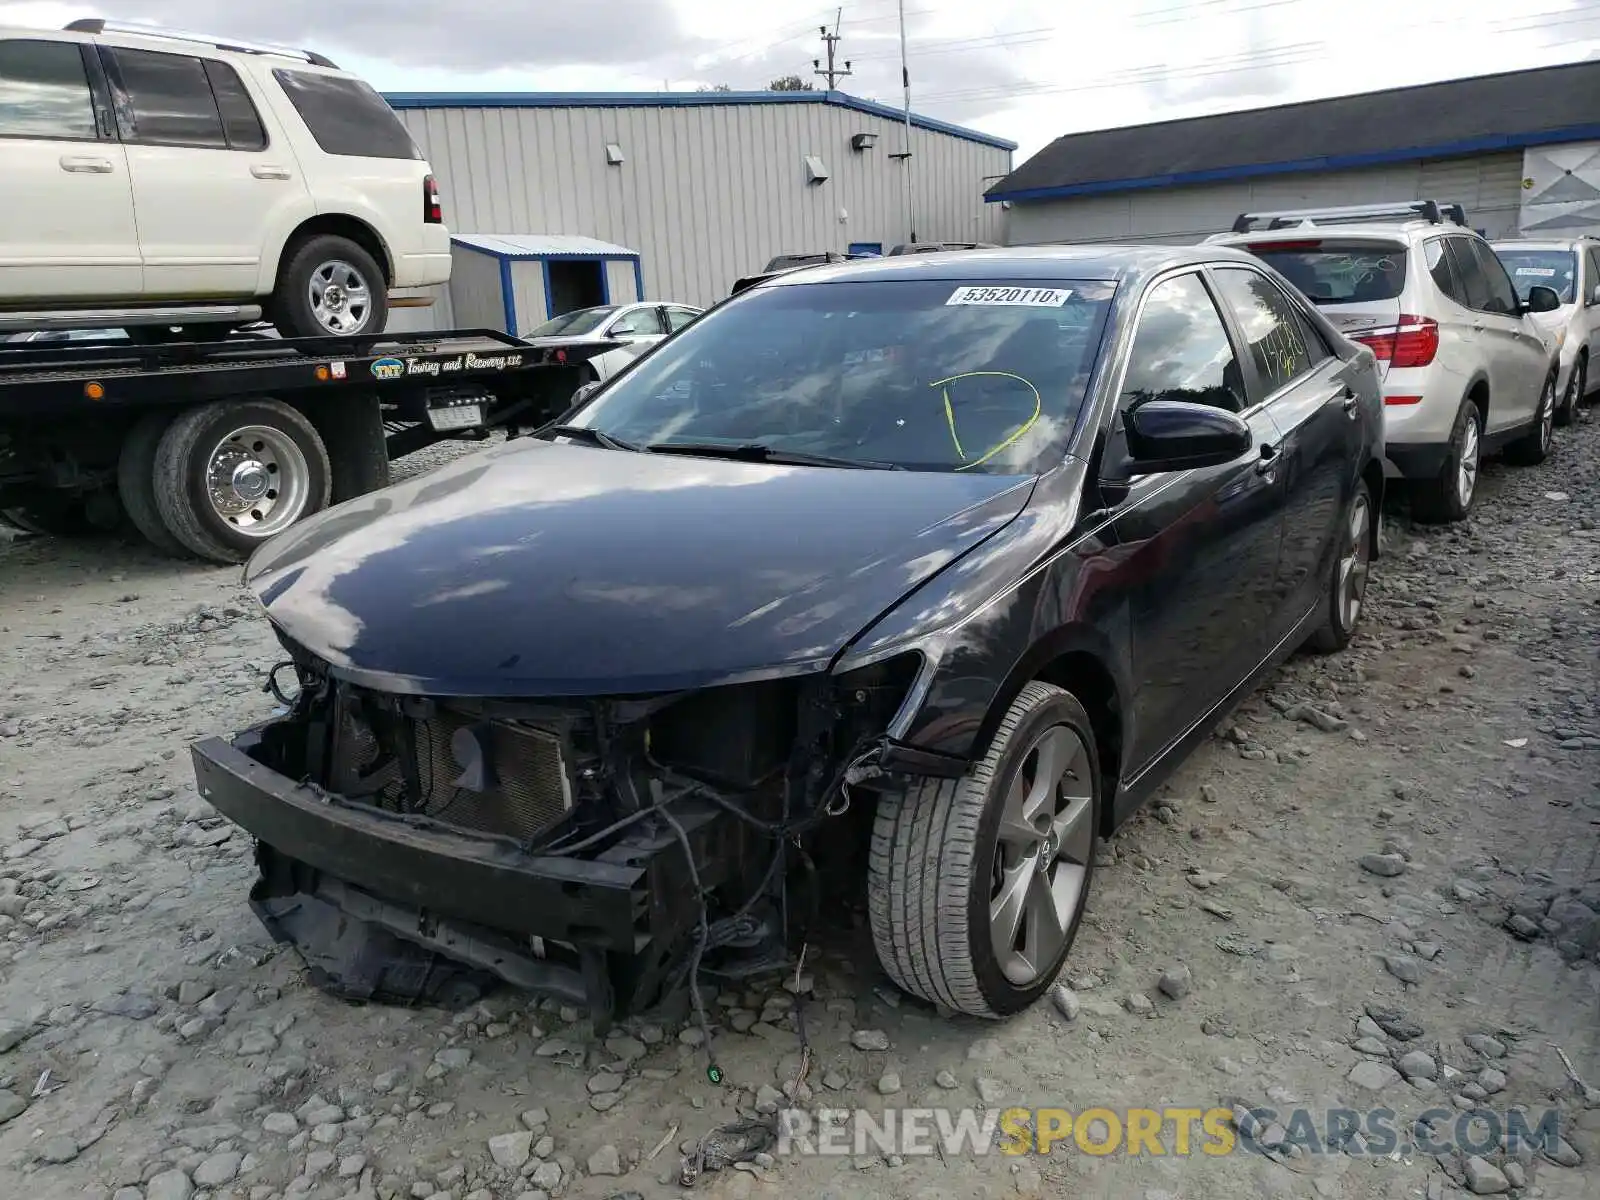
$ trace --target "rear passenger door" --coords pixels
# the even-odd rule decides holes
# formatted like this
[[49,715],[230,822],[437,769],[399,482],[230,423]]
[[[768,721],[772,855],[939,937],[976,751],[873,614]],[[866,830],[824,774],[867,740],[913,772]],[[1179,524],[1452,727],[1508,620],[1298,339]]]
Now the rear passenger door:
[[287,145],[276,145],[240,74],[226,61],[183,54],[102,45],[100,52],[112,85],[118,123],[129,163],[147,297],[246,299],[256,294],[263,250],[273,228],[311,214],[309,193]]
[[136,297],[142,287],[132,192],[124,149],[116,140],[107,94],[92,45],[45,38],[0,38],[0,192],[5,202],[0,224],[0,300],[113,300]]
[[1452,261],[1473,313],[1472,326],[1489,379],[1490,395],[1486,433],[1491,435],[1522,427],[1532,421],[1550,356],[1530,321],[1518,313],[1515,291],[1508,275],[1487,244],[1476,238],[1458,236],[1447,239]]
[[1125,454],[1124,415],[1154,397],[1192,400],[1240,412],[1253,429],[1254,445],[1244,457],[1219,466],[1171,473],[1134,475],[1112,489],[1123,493],[1113,506],[1113,529],[1122,554],[1114,584],[1127,590],[1133,675],[1138,691],[1127,729],[1129,759],[1142,771],[1193,727],[1264,658],[1276,603],[1274,593],[1282,532],[1282,492],[1277,470],[1278,432],[1264,406],[1253,404],[1247,389],[1239,351],[1200,271],[1189,271],[1152,283],[1139,312],[1103,459],[1116,474]]
[[1273,647],[1290,635],[1311,610],[1321,602],[1340,547],[1345,506],[1356,478],[1356,465],[1365,434],[1358,396],[1346,383],[1343,363],[1333,355],[1317,330],[1278,284],[1253,268],[1228,265],[1209,268],[1219,293],[1247,351],[1247,378],[1252,394],[1260,399],[1281,437],[1276,464],[1284,502],[1283,536],[1274,589],[1274,606],[1269,641]]

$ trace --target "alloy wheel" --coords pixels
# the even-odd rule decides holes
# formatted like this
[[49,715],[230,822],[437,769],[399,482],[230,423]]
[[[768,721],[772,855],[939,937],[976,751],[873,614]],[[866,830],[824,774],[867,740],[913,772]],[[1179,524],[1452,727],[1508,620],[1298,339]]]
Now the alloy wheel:
[[1572,376],[1569,381],[1568,394],[1563,406],[1567,413],[1568,419],[1575,419],[1584,401],[1587,388],[1586,374],[1587,370],[1587,360],[1580,357],[1575,364]]
[[1474,494],[1479,469],[1480,449],[1480,438],[1477,419],[1475,411],[1469,414],[1468,421],[1462,432],[1461,445],[1457,463],[1456,478],[1457,497],[1461,509],[1466,510],[1470,505]]
[[1538,419],[1538,444],[1541,453],[1547,452],[1553,437],[1556,401],[1555,390],[1555,378],[1552,374],[1546,381],[1541,392]]
[[263,425],[248,425],[229,434],[216,445],[206,463],[206,494],[217,517],[248,537],[266,539],[297,521],[306,509],[311,499],[310,467],[302,450],[286,432]]
[[330,260],[319,265],[311,274],[308,297],[313,314],[319,325],[331,334],[348,335],[361,332],[370,319],[372,311],[372,296],[366,280],[354,266],[344,260]]
[[992,869],[989,915],[992,950],[1003,976],[1016,987],[1029,987],[1054,965],[1065,945],[1084,897],[1093,847],[1093,781],[1088,749],[1074,728],[1056,724],[1042,731],[1028,748],[1008,786],[1000,819]]
[[1339,564],[1338,614],[1342,630],[1347,634],[1353,631],[1359,619],[1369,575],[1371,544],[1371,504],[1364,490],[1357,497],[1352,507],[1348,531],[1349,545]]

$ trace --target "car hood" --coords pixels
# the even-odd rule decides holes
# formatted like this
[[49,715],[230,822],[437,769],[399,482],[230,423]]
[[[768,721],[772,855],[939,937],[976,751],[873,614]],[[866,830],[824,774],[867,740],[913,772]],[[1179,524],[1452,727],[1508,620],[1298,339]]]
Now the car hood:
[[523,438],[464,458],[425,476],[342,504],[298,524],[259,549],[244,575],[282,634],[350,679],[381,690],[447,696],[554,696],[642,694],[824,669],[848,642],[914,588],[1015,518],[1028,501],[1034,477],[782,466],[621,451]]

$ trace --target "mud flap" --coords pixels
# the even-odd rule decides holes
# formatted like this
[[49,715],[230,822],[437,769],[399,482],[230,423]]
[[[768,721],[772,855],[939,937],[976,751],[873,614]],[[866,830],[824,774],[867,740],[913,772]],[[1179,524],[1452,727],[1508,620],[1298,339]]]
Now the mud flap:
[[474,1003],[500,983],[493,975],[467,966],[405,940],[378,925],[356,918],[323,900],[299,891],[284,894],[264,877],[255,883],[249,896],[252,909],[276,941],[294,946],[308,967],[314,986],[346,1001],[409,1005],[430,1004],[454,1010]]

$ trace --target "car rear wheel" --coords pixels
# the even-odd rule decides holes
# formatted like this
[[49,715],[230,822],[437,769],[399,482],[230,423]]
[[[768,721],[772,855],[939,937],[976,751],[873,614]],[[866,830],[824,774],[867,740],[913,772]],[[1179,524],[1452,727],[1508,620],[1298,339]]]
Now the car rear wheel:
[[1325,610],[1324,623],[1308,640],[1307,646],[1318,653],[1334,653],[1343,650],[1349,643],[1359,623],[1369,575],[1373,539],[1374,509],[1370,491],[1365,481],[1359,481],[1341,537],[1339,552],[1324,604]]
[[1093,846],[1101,809],[1101,780],[1093,730],[1085,709],[1069,692],[1037,680],[1025,686],[1007,712],[986,755],[968,775],[958,780],[930,780],[880,799],[873,832],[868,881],[869,917],[878,956],[887,973],[905,991],[967,1015],[998,1019],[1023,1010],[1051,986],[1066,959],[1086,907],[1093,871]]
[[383,333],[387,318],[387,285],[380,267],[366,250],[347,238],[327,235],[312,237],[291,250],[271,303],[274,324],[285,337],[339,337]]
[[1542,463],[1548,457],[1552,444],[1557,402],[1555,373],[1551,372],[1542,386],[1534,418],[1526,433],[1506,448],[1505,455],[1508,462],[1523,466],[1533,466]]
[[1584,402],[1587,388],[1587,355],[1581,352],[1575,361],[1571,377],[1561,405],[1557,410],[1555,416],[1555,424],[1562,426],[1570,425],[1577,417],[1578,413]]
[[171,423],[158,443],[152,475],[161,522],[185,548],[200,557],[223,563],[243,561],[259,545],[301,519],[326,507],[330,500],[331,467],[325,445],[310,421],[293,407],[271,399],[212,403],[188,410]]
[[1470,399],[1463,401],[1452,430],[1443,466],[1436,478],[1414,481],[1411,486],[1411,504],[1413,517],[1424,523],[1448,523],[1463,520],[1470,510],[1475,493],[1481,459],[1481,416],[1475,403]]

